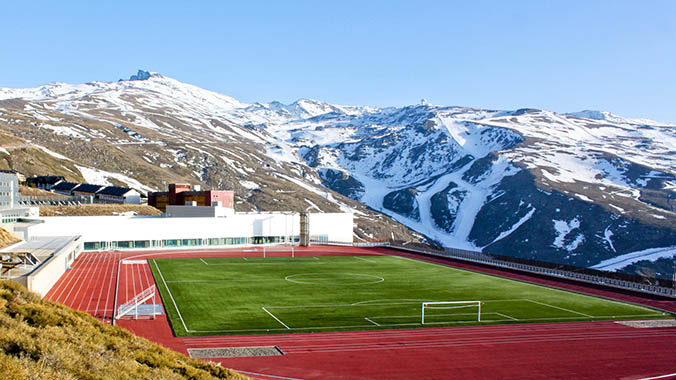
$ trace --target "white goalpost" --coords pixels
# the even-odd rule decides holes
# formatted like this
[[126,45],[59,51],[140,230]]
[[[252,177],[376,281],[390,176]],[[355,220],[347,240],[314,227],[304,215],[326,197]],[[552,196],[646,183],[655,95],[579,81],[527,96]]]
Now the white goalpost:
[[290,244],[285,244],[283,245],[265,246],[261,247],[263,248],[263,258],[265,258],[270,255],[276,253],[290,253],[292,259],[296,256],[295,255],[294,245]]
[[438,301],[436,302],[423,302],[422,305],[421,320],[421,324],[425,324],[426,309],[429,310],[451,310],[467,308],[477,308],[476,320],[479,322],[481,321],[481,301]]

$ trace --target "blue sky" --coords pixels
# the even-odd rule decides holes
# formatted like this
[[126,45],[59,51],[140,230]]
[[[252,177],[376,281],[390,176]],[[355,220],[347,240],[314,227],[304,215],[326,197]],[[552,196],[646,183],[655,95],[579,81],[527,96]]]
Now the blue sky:
[[642,117],[676,123],[676,1],[393,1],[271,1],[267,2],[187,1],[5,1],[0,4],[0,87],[32,87],[55,81],[82,83],[95,80],[108,81],[126,78],[142,68],[249,102],[278,100],[287,103],[302,97],[349,105],[397,106],[418,103],[423,97],[433,104],[470,106],[495,109],[542,108],[562,112],[591,109],[608,110],[623,116]]

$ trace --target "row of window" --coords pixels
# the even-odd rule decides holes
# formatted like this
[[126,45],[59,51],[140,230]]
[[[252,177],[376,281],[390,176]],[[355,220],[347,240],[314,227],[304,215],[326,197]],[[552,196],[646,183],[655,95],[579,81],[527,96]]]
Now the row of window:
[[264,237],[240,237],[218,238],[177,239],[153,240],[119,241],[95,242],[84,242],[84,251],[95,251],[121,249],[165,248],[184,247],[226,246],[232,245],[264,244],[298,242],[300,237],[294,236],[290,238],[285,236],[266,236]]
[[3,215],[1,219],[1,223],[15,223],[18,219],[19,216],[13,215]]

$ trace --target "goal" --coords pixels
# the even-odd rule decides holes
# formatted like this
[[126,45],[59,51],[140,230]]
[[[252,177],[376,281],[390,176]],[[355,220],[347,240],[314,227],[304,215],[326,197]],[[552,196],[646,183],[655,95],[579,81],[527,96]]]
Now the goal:
[[294,245],[290,244],[282,244],[284,245],[279,245],[263,246],[263,258],[274,256],[290,256],[294,259],[295,255]]
[[[481,301],[440,301],[436,302],[423,302],[422,305],[421,324],[426,324],[426,309],[427,311],[427,317],[433,316],[437,317],[442,316],[446,317],[469,316],[474,320],[475,317],[477,321],[481,322]],[[431,310],[441,310],[442,314],[436,313],[430,313]],[[427,323],[437,323],[428,321]]]

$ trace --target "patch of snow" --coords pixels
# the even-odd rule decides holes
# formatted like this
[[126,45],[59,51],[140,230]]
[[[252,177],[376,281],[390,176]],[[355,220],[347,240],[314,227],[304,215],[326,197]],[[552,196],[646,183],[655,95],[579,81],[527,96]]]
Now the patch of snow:
[[573,231],[580,227],[580,221],[576,218],[575,218],[567,222],[563,220],[553,220],[555,230],[557,234],[553,243],[554,247],[566,249],[569,251],[574,250],[579,244],[577,237],[576,240],[567,245],[564,244],[565,238]]
[[148,191],[155,191],[155,189],[142,184],[137,180],[119,173],[114,173],[96,169],[75,165],[85,179],[87,183],[105,186],[110,186],[114,185],[107,179],[113,178],[121,182],[126,183],[129,187],[147,192]]
[[609,245],[611,249],[615,252],[616,252],[616,250],[611,239],[612,236],[614,235],[612,231],[610,230],[610,226],[607,226],[604,232],[604,239]]
[[47,124],[39,124],[39,128],[47,129],[53,131],[55,134],[60,135],[72,137],[84,140],[89,140],[88,138],[80,133],[72,127],[62,126],[55,126]]
[[676,256],[676,246],[671,247],[653,248],[624,254],[601,262],[591,267],[593,269],[612,271],[616,271],[634,263],[644,260],[655,261],[661,258],[667,258]]
[[72,160],[58,153],[52,151],[42,146],[38,145],[33,145],[35,148],[39,149],[53,157],[63,160],[72,161]]
[[593,203],[593,200],[584,195],[575,193],[577,194],[574,194],[576,197],[586,202]]
[[501,234],[489,244],[487,245],[490,245],[508,236],[515,231],[522,225],[530,219],[533,215],[536,210],[536,208],[531,208],[531,210],[518,221],[509,229],[506,231],[501,232]]
[[243,181],[239,181],[240,185],[250,190],[257,189],[261,188],[260,187],[257,183],[250,181],[249,181],[241,180]]
[[8,155],[10,155],[9,151],[8,151],[4,148],[0,147],[0,152],[4,153]]

